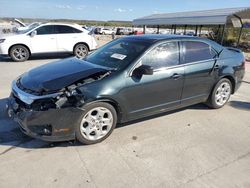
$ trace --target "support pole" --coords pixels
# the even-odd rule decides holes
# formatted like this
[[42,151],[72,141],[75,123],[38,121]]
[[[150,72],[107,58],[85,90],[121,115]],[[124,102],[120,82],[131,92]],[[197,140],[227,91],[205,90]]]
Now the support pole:
[[199,37],[201,35],[202,27],[204,26],[200,25],[199,33]]
[[196,25],[195,32],[195,36],[197,36],[198,30],[198,25]]
[[243,27],[243,22],[240,16],[239,16],[235,14],[233,15],[237,18],[238,18],[241,24],[240,32],[238,37],[237,44],[237,48],[239,45],[242,33]]
[[224,41],[225,32],[226,26],[226,24],[224,24],[222,29],[222,33],[221,44],[222,45]]
[[184,35],[186,35],[186,31],[187,25],[185,25],[184,28]]
[[174,34],[176,34],[176,24],[174,27]]
[[146,25],[143,25],[143,33],[146,34]]
[[160,32],[160,26],[158,24],[157,29],[157,34],[161,33]]
[[221,25],[219,25],[218,28],[216,35],[216,41],[219,42],[219,38]]
[[173,31],[174,25],[171,25],[171,34],[173,34]]
[[237,48],[239,46],[240,40],[242,35],[243,25],[242,25],[240,29],[240,31],[237,42]]

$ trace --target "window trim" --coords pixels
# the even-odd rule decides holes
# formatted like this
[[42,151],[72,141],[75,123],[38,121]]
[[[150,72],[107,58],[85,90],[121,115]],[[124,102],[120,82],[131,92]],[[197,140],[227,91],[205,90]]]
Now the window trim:
[[132,77],[132,74],[135,69],[139,67],[142,63],[142,61],[141,63],[143,57],[145,56],[149,53],[156,47],[163,44],[172,42],[176,42],[178,43],[179,55],[179,64],[177,65],[167,66],[152,70],[154,71],[152,72],[157,72],[164,71],[168,69],[170,69],[178,67],[183,66],[181,63],[181,45],[180,40],[174,39],[176,40],[169,40],[163,41],[156,43],[150,47],[149,48],[149,49],[140,56],[136,61],[132,67],[127,73],[127,77]]
[[[44,27],[50,27],[48,26],[53,27],[53,31],[55,32],[55,26],[53,25],[43,25],[41,26],[36,28],[32,31],[29,33],[33,33],[31,32],[36,31],[41,28]],[[57,33],[47,34],[38,34],[38,31],[37,34],[38,35],[54,35]]]
[[[84,32],[74,27],[67,25],[54,25],[55,29],[54,29],[56,33],[54,33],[58,35],[65,34],[78,34]],[[63,33],[60,33],[57,27],[59,26],[60,27],[61,26],[66,27],[70,27],[68,28],[74,29],[80,32]]]
[[[196,40],[189,39],[191,40],[189,40],[185,39],[187,40],[182,40],[180,41],[181,49],[181,64],[184,65],[198,64],[199,63],[211,61],[213,60],[214,61],[219,59],[219,54],[213,47],[213,46],[208,43],[204,41]],[[216,57],[215,58],[207,59],[198,61],[188,62],[190,63],[185,63],[185,55],[186,51],[185,51],[186,49],[184,43],[185,42],[198,42],[202,43],[207,44],[216,55]]]

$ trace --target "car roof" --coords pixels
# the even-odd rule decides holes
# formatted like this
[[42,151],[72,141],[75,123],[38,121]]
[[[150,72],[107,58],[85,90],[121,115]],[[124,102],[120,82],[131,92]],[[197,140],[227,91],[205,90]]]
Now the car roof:
[[78,24],[63,23],[57,22],[46,22],[48,23],[44,23],[40,24],[40,26],[44,25],[42,26],[47,25],[57,25],[68,26],[73,27],[79,30],[84,31],[86,30],[84,29]]
[[195,37],[183,35],[163,34],[146,34],[144,35],[139,35],[127,36],[127,38],[132,39],[138,40],[142,40],[150,42],[158,41],[162,40],[179,39],[186,39],[184,38],[188,39],[193,38],[195,39],[199,37]]
[[181,40],[185,39],[190,40],[194,40],[204,42],[214,47],[216,51],[220,51],[223,47],[217,43],[213,41],[208,39],[195,36],[180,35],[168,34],[146,34],[144,35],[134,35],[125,37],[126,39],[135,40],[141,40],[146,42],[155,43],[162,41],[169,40]]

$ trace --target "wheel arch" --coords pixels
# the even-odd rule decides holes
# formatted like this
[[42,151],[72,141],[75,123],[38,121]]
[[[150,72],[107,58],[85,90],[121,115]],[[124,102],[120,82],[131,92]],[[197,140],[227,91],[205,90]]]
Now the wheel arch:
[[115,109],[117,113],[117,121],[120,122],[122,121],[123,117],[123,112],[122,108],[117,101],[114,100],[109,98],[102,98],[95,100],[90,103],[103,102],[105,102],[113,106]]
[[74,52],[75,47],[79,44],[83,44],[87,46],[89,52],[90,50],[90,49],[89,45],[85,42],[79,42],[74,45],[73,50]]
[[235,90],[235,84],[236,86],[235,79],[232,75],[224,75],[226,76],[222,76],[220,79],[220,80],[225,78],[226,79],[227,79],[231,82],[232,86],[232,90],[231,94],[234,94]]
[[31,51],[29,47],[26,45],[22,43],[16,43],[18,44],[14,44],[10,46],[8,50],[8,54],[10,55],[10,52],[11,48],[17,45],[19,45],[23,46],[27,48],[29,52],[29,55],[31,55]]

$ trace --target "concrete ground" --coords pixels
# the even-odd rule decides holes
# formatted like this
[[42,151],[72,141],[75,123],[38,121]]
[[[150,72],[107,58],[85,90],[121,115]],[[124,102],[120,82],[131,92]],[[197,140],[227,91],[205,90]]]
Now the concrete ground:
[[10,91],[11,81],[22,73],[32,68],[64,57],[51,57],[43,59],[38,57],[23,63],[17,63],[11,62],[7,59],[0,59],[0,179],[0,187],[25,187],[62,187],[116,187],[158,187],[219,188],[250,188],[250,94],[250,62],[246,67],[247,72],[241,87],[237,93],[231,97],[230,101],[224,108],[217,110],[212,110],[203,105],[197,105],[145,119],[120,125],[107,140],[99,144],[88,146],[83,146],[76,142],[47,143],[24,136],[13,121],[7,117],[4,107]]

